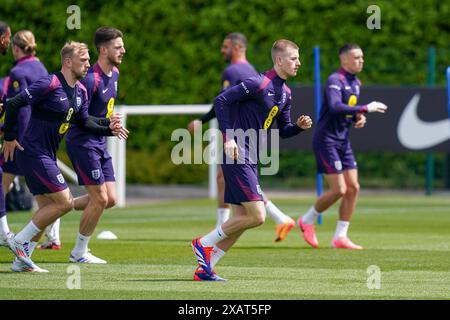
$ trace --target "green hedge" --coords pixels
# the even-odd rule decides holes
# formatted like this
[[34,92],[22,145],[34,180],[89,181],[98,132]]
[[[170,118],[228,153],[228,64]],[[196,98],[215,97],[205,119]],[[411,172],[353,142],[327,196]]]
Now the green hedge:
[[[443,71],[450,60],[449,40],[450,30],[450,2],[437,0],[421,1],[376,1],[381,9],[381,30],[370,30],[366,28],[368,1],[305,0],[279,1],[256,0],[242,1],[220,0],[154,0],[150,1],[112,0],[80,0],[75,3],[81,8],[81,30],[66,29],[67,8],[73,1],[27,0],[2,0],[0,20],[5,20],[13,27],[13,33],[20,29],[30,29],[35,33],[38,45],[38,55],[50,71],[59,69],[59,51],[65,41],[71,39],[87,42],[92,49],[91,58],[94,63],[96,56],[92,41],[95,29],[101,25],[113,25],[123,30],[127,52],[122,66],[118,104],[198,104],[209,103],[220,89],[220,75],[225,66],[220,51],[222,39],[229,32],[240,31],[246,34],[249,40],[248,58],[259,71],[271,67],[269,50],[273,41],[279,38],[289,38],[300,44],[303,67],[294,82],[311,84],[313,80],[312,48],[318,44],[322,50],[322,80],[337,67],[336,51],[344,42],[358,42],[365,51],[366,69],[360,76],[364,84],[425,85],[427,80],[427,49],[431,46],[437,47],[437,84],[444,85]],[[128,144],[127,175],[128,182],[155,183],[189,183],[206,181],[206,166],[175,166],[168,161],[171,149],[170,134],[175,127],[184,127],[192,117],[186,116],[164,117],[129,117],[128,126],[132,133]],[[367,163],[371,163],[370,176],[387,179],[382,172],[387,161],[399,162],[399,168],[395,167],[392,177],[403,175],[411,160],[422,159],[416,163],[421,167],[423,155],[379,155],[367,154]],[[283,162],[296,164],[306,160],[310,166],[314,163],[311,155],[305,157],[302,152],[283,157]],[[11,66],[12,55],[0,58],[0,75],[6,74]],[[284,172],[284,164],[279,176],[285,182],[292,172],[310,177],[312,172],[299,169]]]
[[[358,163],[360,182],[362,186],[374,188],[398,188],[421,189],[425,188],[425,169],[426,153],[405,153],[400,155],[396,153],[388,152],[383,153],[369,152],[365,153],[356,153],[355,156]],[[287,187],[314,187],[316,182],[316,172],[315,159],[312,152],[305,152],[283,151],[280,154],[280,172],[275,176],[262,176],[261,180],[264,186]],[[445,184],[445,154],[440,153],[434,155],[435,167],[435,181],[434,186],[438,188],[443,188]]]

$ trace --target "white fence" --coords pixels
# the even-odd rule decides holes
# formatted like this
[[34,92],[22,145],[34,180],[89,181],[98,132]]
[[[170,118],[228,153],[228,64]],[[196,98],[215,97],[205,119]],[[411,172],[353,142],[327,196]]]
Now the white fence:
[[[127,117],[133,115],[172,115],[195,114],[203,114],[209,111],[212,105],[147,105],[131,106],[121,105],[115,107],[115,111],[121,113],[123,116],[123,124],[125,128],[126,126]],[[117,192],[117,207],[124,207],[126,204],[126,141],[113,137],[108,137],[108,150],[112,156],[115,172]],[[209,167],[209,197],[213,198],[217,196],[217,186],[216,181],[217,169],[217,165],[211,164]],[[218,129],[217,120],[215,119],[210,121],[210,128]],[[132,137],[133,132],[130,132],[130,137]]]

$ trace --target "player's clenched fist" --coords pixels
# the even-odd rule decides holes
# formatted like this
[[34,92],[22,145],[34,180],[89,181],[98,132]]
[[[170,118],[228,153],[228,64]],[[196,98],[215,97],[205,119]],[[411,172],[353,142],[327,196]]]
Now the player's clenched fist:
[[110,120],[110,122],[116,122],[121,124],[122,122],[123,115],[119,113],[115,112],[111,115]]
[[356,115],[356,119],[354,127],[357,128],[363,128],[367,120],[367,118],[361,113],[357,113]]
[[230,139],[224,143],[224,151],[227,157],[237,160],[238,158],[238,148],[236,143],[234,139]]
[[126,140],[128,137],[129,131],[125,128],[123,127],[121,123],[115,122],[111,122],[109,126],[110,130],[111,129],[113,136],[117,136],[120,139]]
[[296,123],[298,127],[299,127],[304,130],[311,128],[312,124],[312,120],[309,116],[303,115],[301,115],[298,119]]
[[196,120],[192,120],[188,125],[188,131],[192,134],[199,129],[202,125],[202,121],[195,119]]

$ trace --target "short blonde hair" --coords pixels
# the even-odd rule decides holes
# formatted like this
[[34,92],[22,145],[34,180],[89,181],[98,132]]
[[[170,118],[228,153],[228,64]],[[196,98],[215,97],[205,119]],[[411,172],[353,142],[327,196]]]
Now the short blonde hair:
[[35,42],[35,38],[33,33],[31,31],[27,30],[23,30],[16,32],[12,39],[12,43],[21,49],[25,54],[30,55],[35,55],[37,46]]
[[67,58],[71,58],[74,54],[78,54],[82,51],[89,50],[87,44],[79,42],[74,41],[70,41],[65,44],[61,50],[61,63],[63,64],[65,59]]
[[273,45],[271,50],[271,54],[273,62],[275,62],[276,55],[277,56],[279,56],[283,54],[287,51],[287,48],[292,48],[297,50],[299,49],[298,45],[293,42],[289,40],[284,39],[280,39],[280,40],[275,41]]

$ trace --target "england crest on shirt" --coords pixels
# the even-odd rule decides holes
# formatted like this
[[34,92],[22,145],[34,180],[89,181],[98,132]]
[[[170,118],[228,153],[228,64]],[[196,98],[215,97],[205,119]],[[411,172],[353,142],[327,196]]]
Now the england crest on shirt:
[[76,97],[77,107],[80,107],[81,105],[81,97],[76,96],[78,97]]
[[115,81],[114,83],[116,94],[118,90],[117,85],[117,81]]
[[62,174],[58,174],[56,177],[59,183],[64,184],[65,182],[65,180]]
[[94,180],[98,180],[100,177],[100,169],[94,169],[96,170],[92,170],[91,173],[92,177]]

